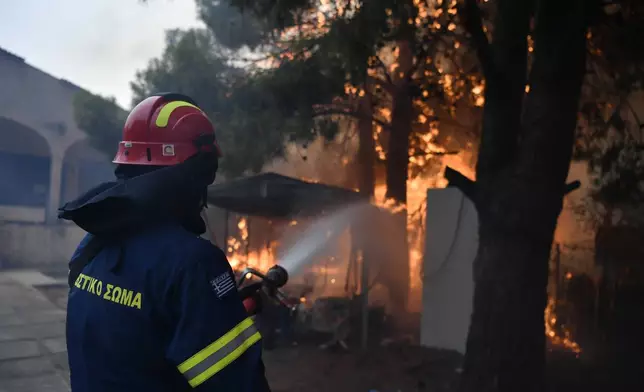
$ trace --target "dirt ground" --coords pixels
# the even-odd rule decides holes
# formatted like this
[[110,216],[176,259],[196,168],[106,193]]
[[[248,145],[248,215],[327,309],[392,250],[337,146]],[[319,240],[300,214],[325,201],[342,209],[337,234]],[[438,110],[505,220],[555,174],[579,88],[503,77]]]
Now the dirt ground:
[[[365,352],[358,351],[321,350],[314,346],[309,345],[265,351],[264,355],[268,379],[274,392],[457,392],[462,357],[456,353],[411,346],[381,347],[369,349]],[[610,391],[631,392],[640,392],[644,390],[644,368],[637,369],[633,368],[628,369],[621,365],[611,366],[604,361],[600,364],[578,359],[570,353],[550,353],[548,357],[547,392],[606,392]]]
[[459,355],[451,352],[425,349],[417,347],[385,347],[373,348],[366,351],[321,350],[313,346],[297,346],[266,351],[264,355],[268,379],[274,392],[368,392],[374,390],[380,392],[398,392],[453,391],[458,378],[461,359]]

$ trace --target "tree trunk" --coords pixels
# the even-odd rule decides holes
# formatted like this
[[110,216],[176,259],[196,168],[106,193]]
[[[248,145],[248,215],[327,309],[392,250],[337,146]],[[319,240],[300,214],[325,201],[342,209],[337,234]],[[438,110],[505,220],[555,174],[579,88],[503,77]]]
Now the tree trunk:
[[373,198],[375,186],[375,164],[376,160],[375,149],[375,142],[373,136],[373,121],[372,123],[373,114],[372,97],[370,87],[366,81],[365,86],[365,94],[362,98],[359,105],[359,111],[360,115],[357,123],[358,131],[359,145],[357,155],[358,165],[358,186],[361,193],[369,199]]
[[[484,118],[483,139],[477,172],[479,227],[479,248],[474,267],[475,292],[473,309],[461,388],[462,392],[541,392],[545,390],[545,349],[544,312],[547,301],[548,262],[557,219],[562,207],[565,183],[570,163],[580,90],[585,68],[586,0],[571,0],[567,2],[540,0],[537,7],[535,33],[535,56],[530,77],[531,89],[525,100],[520,128],[513,131],[506,128],[517,125],[511,120],[522,107],[513,100],[500,99],[497,91],[488,91]],[[525,3],[511,0],[499,0],[499,13],[496,27],[514,23],[526,24]],[[502,48],[495,34],[493,55],[495,71],[487,76],[520,74],[517,70],[506,72],[500,68],[504,54],[511,58],[509,48]],[[514,151],[503,151],[500,146],[509,144],[498,136],[499,132],[506,137],[518,137],[512,142]],[[496,154],[510,154],[511,158],[506,160],[495,158]],[[511,29],[501,29],[496,33],[519,34]],[[517,93],[515,83],[506,98]],[[495,83],[488,83],[488,89],[494,88]]]
[[[387,187],[386,198],[391,199],[402,205],[406,205],[408,170],[408,160],[409,140],[411,124],[412,105],[411,98],[406,91],[400,91],[394,99],[394,106],[392,112],[392,128],[387,153]],[[406,307],[409,291],[409,278],[410,274],[409,259],[409,247],[407,235],[407,209],[397,212],[392,219],[392,228],[387,235],[392,236],[389,240],[395,249],[391,249],[391,253],[396,255],[396,260],[388,260],[389,269],[384,275],[395,309],[403,311]]]
[[476,172],[477,180],[485,180],[487,175],[491,175],[509,165],[515,160],[518,148],[523,100],[527,76],[527,36],[529,32],[530,20],[534,5],[534,0],[515,1],[511,0],[498,0],[498,4],[493,33],[492,45],[477,43],[488,48],[487,58],[482,58],[486,84],[481,137],[478,154]]
[[406,204],[407,198],[407,189],[410,137],[413,118],[413,105],[410,88],[410,81],[407,74],[413,66],[413,58],[409,41],[399,41],[398,46],[398,68],[392,73],[395,87],[392,101],[391,128],[387,151],[387,190],[386,197],[392,199],[401,204]]
[[[413,105],[409,82],[407,75],[412,66],[413,59],[408,40],[398,42],[399,53],[398,60],[399,66],[395,73],[395,92],[392,98],[393,103],[391,119],[391,128],[387,151],[386,182],[387,186],[386,199],[392,199],[400,205],[406,205],[407,199],[407,189],[410,137],[413,118]],[[389,238],[395,246],[393,252],[399,259],[390,261],[391,267],[385,275],[392,300],[395,305],[395,309],[402,310],[406,309],[409,287],[409,248],[407,234],[407,212],[405,208],[395,216],[392,222],[395,227],[390,231],[390,235],[396,238]]]

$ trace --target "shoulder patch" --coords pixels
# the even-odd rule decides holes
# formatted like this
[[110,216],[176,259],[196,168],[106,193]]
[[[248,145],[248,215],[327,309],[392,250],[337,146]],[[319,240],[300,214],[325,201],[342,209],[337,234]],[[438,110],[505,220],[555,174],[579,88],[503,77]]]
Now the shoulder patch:
[[234,280],[230,273],[227,271],[215,278],[210,281],[211,286],[219,299],[223,297],[235,289],[236,287]]

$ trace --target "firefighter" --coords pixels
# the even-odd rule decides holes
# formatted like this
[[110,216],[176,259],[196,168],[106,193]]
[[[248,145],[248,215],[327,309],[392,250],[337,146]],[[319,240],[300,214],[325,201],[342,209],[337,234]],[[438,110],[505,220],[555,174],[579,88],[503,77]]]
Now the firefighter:
[[70,260],[67,342],[72,392],[187,391],[265,392],[270,391],[265,378],[257,327],[245,310],[235,284],[233,272],[223,252],[199,236],[207,230],[200,214],[205,206],[206,189],[214,180],[221,154],[212,123],[191,98],[178,94],[161,94],[146,98],[132,110],[126,121],[116,157],[116,181],[100,185],[60,209],[59,218],[73,221],[88,233]]

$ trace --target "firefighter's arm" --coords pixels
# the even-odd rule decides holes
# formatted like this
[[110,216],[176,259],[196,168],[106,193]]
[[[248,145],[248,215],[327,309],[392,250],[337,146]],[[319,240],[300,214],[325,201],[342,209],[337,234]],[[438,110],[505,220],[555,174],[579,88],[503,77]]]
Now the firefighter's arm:
[[191,260],[187,260],[181,267],[173,288],[174,294],[168,297],[175,298],[171,307],[175,322],[173,335],[166,351],[167,358],[174,363],[190,385],[198,391],[263,391],[259,384],[265,384],[260,344],[260,335],[252,319],[247,315],[237,291],[232,271],[222,251],[207,243]]

